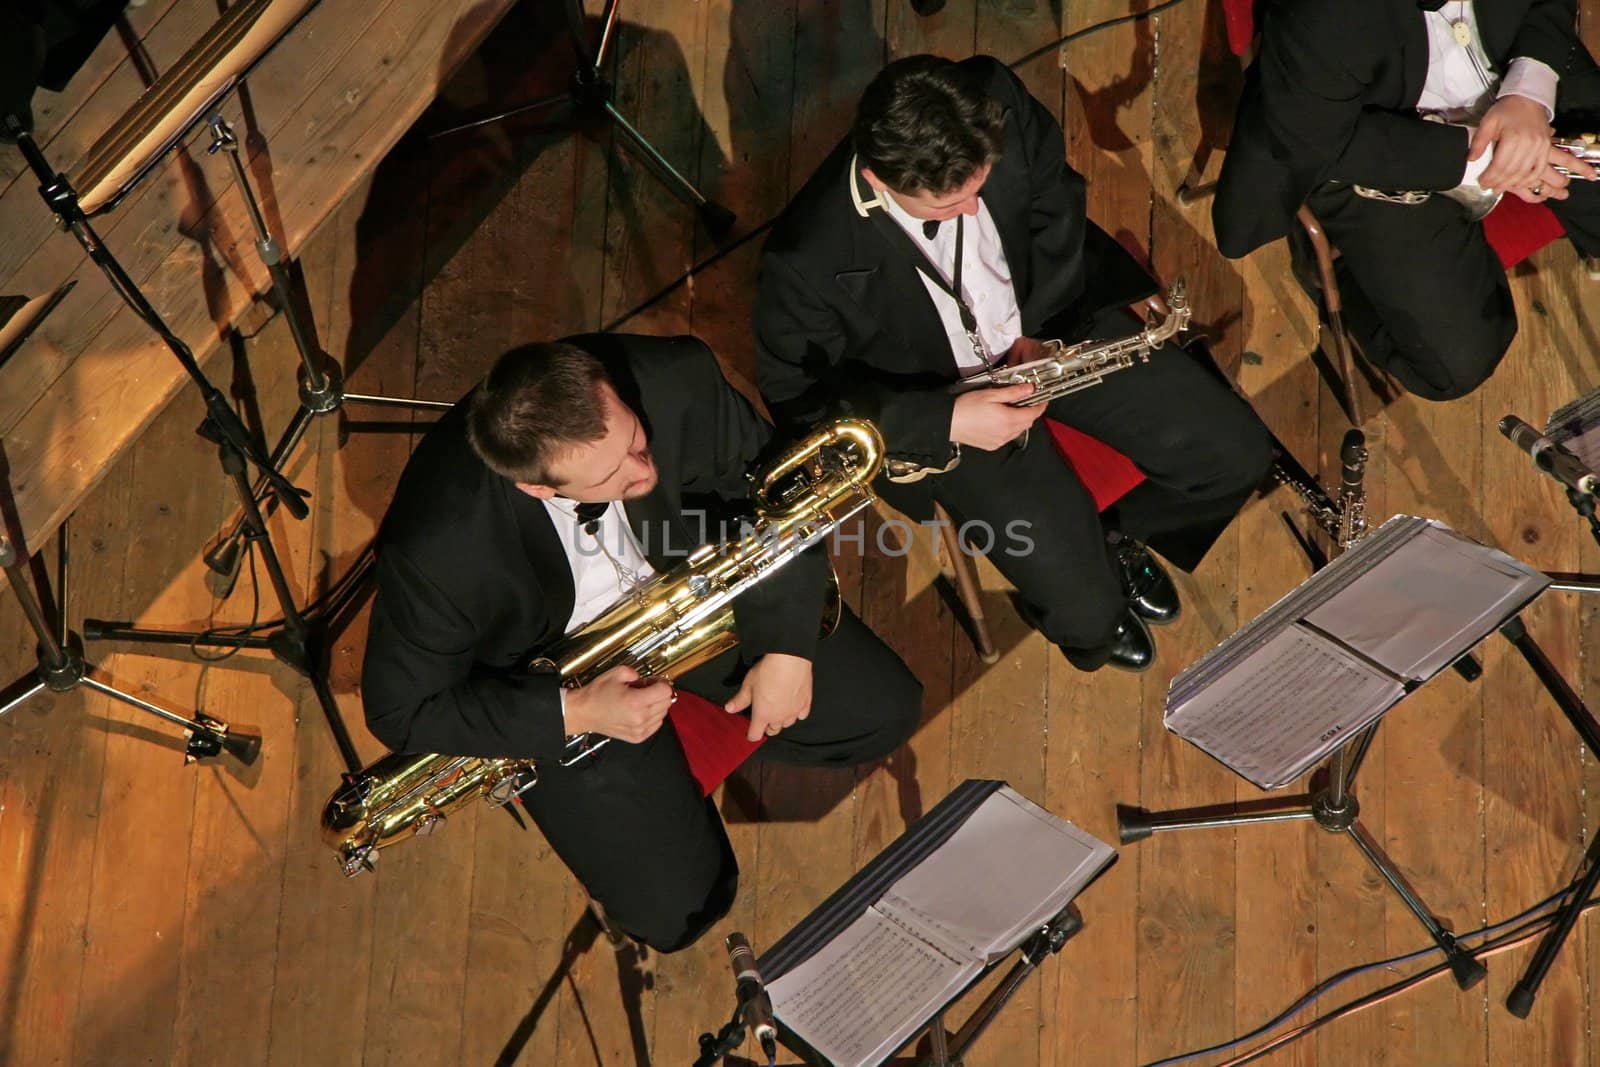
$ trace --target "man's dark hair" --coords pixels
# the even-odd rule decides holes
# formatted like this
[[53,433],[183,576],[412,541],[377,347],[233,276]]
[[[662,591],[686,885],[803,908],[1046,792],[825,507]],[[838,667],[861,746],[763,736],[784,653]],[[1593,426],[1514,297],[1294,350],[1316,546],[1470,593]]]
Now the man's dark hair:
[[606,414],[601,384],[610,380],[601,362],[582,348],[559,341],[521,346],[503,354],[470,396],[467,414],[468,437],[473,450],[492,471],[517,483],[552,485],[551,461],[571,448],[603,439],[606,431]]
[[910,193],[926,190],[936,195],[951,192],[966,184],[981,168],[999,160],[1003,146],[1003,117],[1001,109],[972,75],[952,61],[931,55],[919,55],[895,61],[882,69],[863,93],[852,130],[852,140],[859,162],[895,191]]

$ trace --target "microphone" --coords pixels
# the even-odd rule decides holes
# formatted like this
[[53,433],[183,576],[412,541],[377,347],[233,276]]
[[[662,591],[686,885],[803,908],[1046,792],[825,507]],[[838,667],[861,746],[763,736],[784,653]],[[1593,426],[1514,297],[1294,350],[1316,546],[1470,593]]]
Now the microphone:
[[1499,423],[1499,431],[1519,448],[1529,454],[1537,467],[1571,490],[1591,496],[1600,495],[1600,477],[1590,470],[1579,457],[1557,442],[1542,434],[1535,428],[1514,415],[1507,415]]
[[777,1031],[773,1021],[772,1006],[758,970],[753,952],[743,933],[733,932],[728,935],[725,942],[736,981],[736,994],[740,1007],[743,1022],[757,1038],[769,1062],[775,1062],[777,1050]]

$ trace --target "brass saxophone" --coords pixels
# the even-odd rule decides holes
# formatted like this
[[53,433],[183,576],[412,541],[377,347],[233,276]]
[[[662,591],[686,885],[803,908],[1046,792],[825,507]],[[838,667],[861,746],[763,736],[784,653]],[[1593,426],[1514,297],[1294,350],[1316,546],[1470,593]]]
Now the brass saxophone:
[[[1188,328],[1191,316],[1183,280],[1173,283],[1166,296],[1166,312],[1159,323],[1151,313],[1143,330],[1122,339],[1067,344],[1055,338],[1041,342],[1049,354],[1044,358],[1013,366],[994,365],[954,382],[948,391],[957,395],[980,389],[1026,384],[1034,385],[1034,392],[1013,404],[1018,407],[1033,407],[1100,383],[1109,374],[1148,361],[1151,351]],[[888,479],[898,483],[913,483],[931,474],[946,473],[960,464],[960,444],[952,444],[951,458],[942,468],[922,465],[906,460],[887,460]]]
[[[737,542],[703,545],[677,566],[640,585],[602,615],[531,660],[528,669],[559,674],[563,686],[581,686],[614,667],[627,663],[642,674],[671,680],[738,644],[731,602],[871,503],[870,483],[881,467],[884,448],[879,431],[868,421],[842,420],[817,428],[751,476],[755,520]],[[537,782],[537,768],[531,760],[396,753],[384,757],[350,778],[329,798],[322,815],[323,838],[336,850],[347,877],[373,869],[379,850],[406,838],[434,832],[449,813],[479,797],[503,805]],[[609,738],[580,735],[570,740],[560,764],[569,766],[592,756]],[[837,623],[839,602],[835,575],[823,627],[824,635]]]
[[[1487,189],[1471,181],[1437,194],[1459,201],[1469,221],[1479,221],[1488,215],[1500,202],[1504,195],[1504,190]],[[1552,139],[1552,145],[1585,162],[1600,168],[1600,134],[1584,133],[1570,138],[1558,137]],[[1360,185],[1353,185],[1355,194],[1364,198],[1408,205],[1420,204],[1428,200],[1435,193],[1425,190],[1383,191]],[[1571,172],[1564,167],[1556,166],[1558,172],[1570,176]]]

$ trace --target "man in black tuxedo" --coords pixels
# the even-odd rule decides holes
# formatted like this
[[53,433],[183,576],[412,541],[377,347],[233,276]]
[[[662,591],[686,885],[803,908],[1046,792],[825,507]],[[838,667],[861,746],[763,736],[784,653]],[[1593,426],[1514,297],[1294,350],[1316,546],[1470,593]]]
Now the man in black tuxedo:
[[1600,130],[1600,74],[1575,32],[1576,0],[1281,0],[1266,7],[1258,57],[1250,69],[1213,209],[1219,248],[1233,258],[1288,234],[1302,284],[1314,290],[1309,248],[1294,216],[1304,201],[1342,254],[1337,266],[1346,323],[1365,355],[1422,398],[1443,400],[1463,396],[1490,377],[1516,333],[1515,311],[1504,271],[1479,227],[1454,199],[1435,195],[1416,205],[1373,198],[1374,192],[1453,189],[1467,182],[1551,207],[1584,257],[1600,256],[1600,190],[1587,181],[1570,181],[1556,166],[1592,179],[1594,169],[1551,146],[1552,122],[1578,130]]
[[[535,759],[540,777],[522,799],[551,844],[616,926],[663,952],[687,946],[728,910],[736,888],[737,867],[715,805],[699,793],[667,714],[674,690],[619,666],[580,688],[562,690],[553,676],[518,669],[534,653],[601,613],[638,581],[674,566],[704,539],[706,524],[746,494],[745,472],[769,439],[769,429],[725,380],[708,348],[692,337],[664,339],[604,334],[517,348],[501,357],[484,381],[430,430],[408,463],[378,537],[378,589],[363,673],[363,697],[370,730],[395,751]],[[750,716],[749,739],[767,736],[756,756],[784,763],[846,766],[882,758],[909,737],[920,715],[921,688],[902,662],[846,608],[834,633],[819,641],[829,561],[821,548],[807,552],[733,601],[740,646],[677,679],[682,688]],[[584,765],[560,767],[566,736],[589,732],[615,739]]]
[[[1170,622],[1178,613],[1177,593],[1164,571],[1133,538],[1147,539],[1172,562],[1191,569],[1261,479],[1269,461],[1268,437],[1249,408],[1185,352],[1170,347],[1088,389],[1033,408],[1012,407],[1029,386],[949,394],[954,380],[998,360],[1038,358],[1040,337],[1074,340],[1128,336],[1141,328],[1126,306],[1154,291],[1148,277],[1117,244],[1086,220],[1083,179],[1064,162],[1062,128],[1006,67],[988,56],[955,62],[919,55],[886,66],[862,96],[852,132],[818,168],[778,221],[764,251],[755,320],[760,388],[780,425],[801,426],[835,410],[872,418],[883,432],[891,458],[938,469],[959,455],[957,466],[911,485],[878,481],[882,497],[913,518],[926,521],[940,502],[957,523],[1027,531],[1032,550],[1018,551],[1000,536],[975,540],[1020,591],[1026,616],[1080,668],[1144,669],[1154,657],[1147,622]],[[1041,413],[1077,428],[1125,453],[1148,475],[1104,526],[1093,500],[1041,427],[1019,438]]]

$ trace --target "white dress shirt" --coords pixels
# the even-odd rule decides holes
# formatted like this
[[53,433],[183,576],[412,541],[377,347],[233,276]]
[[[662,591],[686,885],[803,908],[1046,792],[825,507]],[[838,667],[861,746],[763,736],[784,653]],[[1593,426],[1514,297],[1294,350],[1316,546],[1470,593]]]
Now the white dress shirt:
[[575,596],[573,612],[563,631],[570,634],[600,615],[634,587],[655,574],[634,537],[621,502],[613,501],[599,520],[595,534],[586,533],[576,518],[574,502],[562,498],[543,500],[561,543],[572,573]]
[[[560,541],[572,574],[574,586],[574,609],[562,633],[570,634],[597,617],[629,591],[655,573],[634,538],[621,502],[613,501],[602,515],[593,534],[587,533],[577,519],[574,502],[560,497],[542,500]],[[566,691],[560,690],[561,712],[565,723]]]
[[[937,309],[949,340],[958,369],[964,374],[983,368],[985,363],[1004,356],[1021,333],[1020,314],[1011,274],[996,226],[986,205],[980,198],[977,216],[963,216],[962,292],[976,320],[987,355],[979,356],[963,327],[957,302],[919,269],[919,275]],[[879,194],[886,212],[937,265],[947,285],[953,284],[957,219],[941,220],[936,236],[930,240],[924,235],[923,220],[910,216],[890,194]]]
[[[1559,77],[1546,63],[1525,57],[1511,59],[1503,80],[1486,54],[1476,22],[1473,0],[1450,0],[1437,12],[1423,12],[1429,42],[1429,62],[1424,86],[1417,105],[1418,113],[1455,124],[1474,126],[1498,98],[1513,95],[1523,96],[1538,102],[1552,118]],[[1472,183],[1492,161],[1493,146],[1480,159],[1468,162],[1462,182]]]

